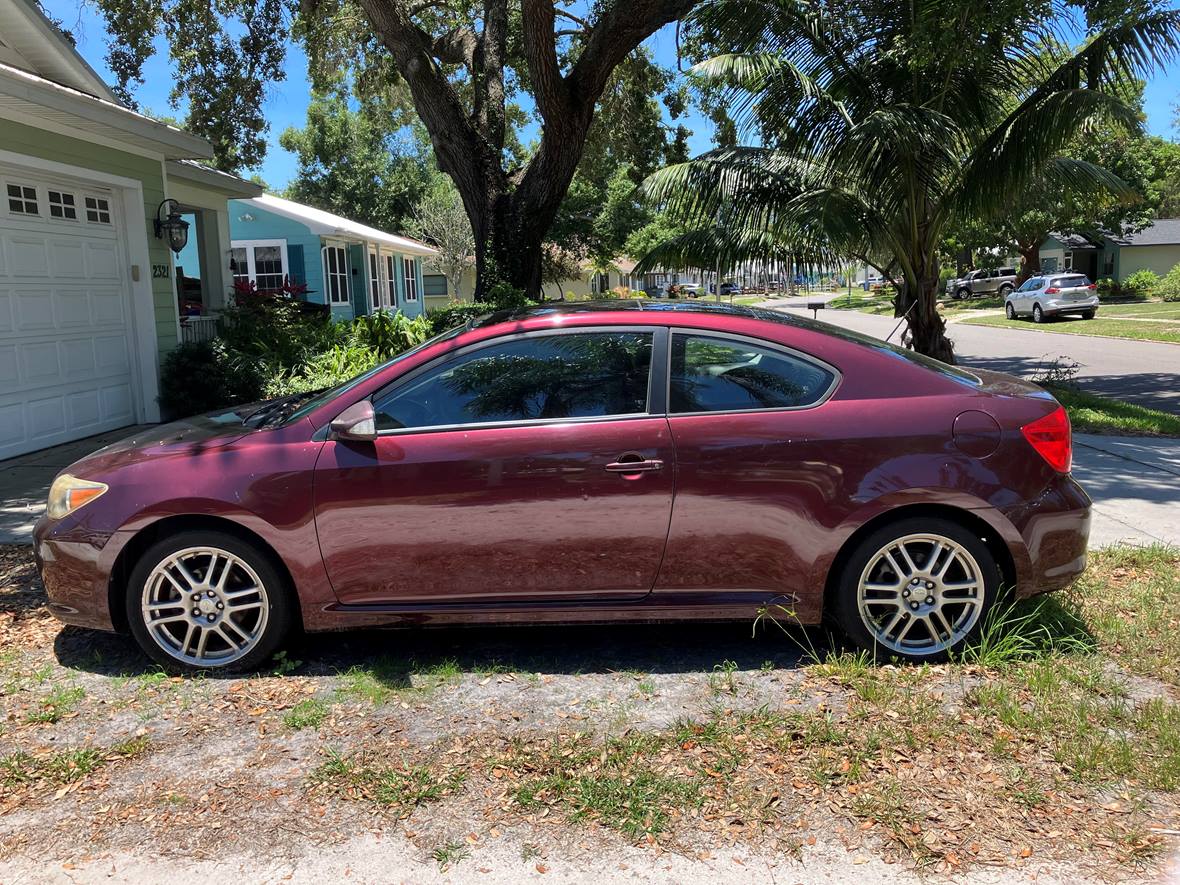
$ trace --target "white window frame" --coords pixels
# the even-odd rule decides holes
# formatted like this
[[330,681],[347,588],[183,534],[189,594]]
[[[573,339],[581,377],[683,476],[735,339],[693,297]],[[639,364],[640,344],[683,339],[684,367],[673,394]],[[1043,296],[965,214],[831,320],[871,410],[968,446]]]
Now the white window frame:
[[380,254],[384,260],[383,265],[385,277],[385,288],[389,308],[396,308],[398,302],[396,280],[396,256],[390,252],[384,251]]
[[243,275],[240,271],[236,274],[231,274],[231,278],[235,276],[248,276],[249,281],[257,285],[257,276],[254,249],[260,247],[279,247],[282,277],[289,280],[289,267],[287,249],[287,241],[283,239],[257,239],[255,240],[232,240],[230,246],[234,249],[246,249],[247,273]]
[[414,258],[403,256],[402,263],[405,297],[406,302],[417,302],[418,298],[418,283],[416,273],[416,262]]
[[1073,264],[1074,254],[1072,250],[1066,250],[1064,254],[1062,265],[1064,270],[1069,271],[1073,271]]
[[[53,221],[63,221],[71,223],[79,223],[83,216],[78,213],[85,212],[84,205],[79,205],[78,196],[75,192],[55,185],[46,188],[46,195],[47,217]],[[63,214],[56,216],[52,213],[55,207],[59,208]],[[52,198],[52,194],[57,194],[62,201],[56,203]],[[74,213],[72,218],[66,215],[67,210]],[[66,196],[74,202],[65,203]]]
[[[92,224],[111,225],[112,212],[109,197],[101,194],[85,193],[82,196],[82,209],[86,222]],[[96,201],[93,209],[86,204],[87,199]],[[95,213],[96,218],[89,217],[91,212]],[[106,204],[105,208],[99,205],[99,201]],[[105,220],[101,217],[105,214],[107,216]]]
[[370,245],[367,250],[368,261],[367,266],[369,278],[368,286],[372,311],[377,311],[383,308],[381,277],[380,271],[381,263],[378,247]]
[[[321,247],[321,261],[323,272],[323,276],[325,299],[330,306],[346,306],[351,304],[351,296],[349,258],[349,251],[345,243],[327,242]],[[328,264],[328,250],[339,250],[343,257],[343,265],[338,264],[336,272],[330,272]],[[333,298],[329,282],[331,277],[336,277],[341,284],[337,289],[342,293],[342,298]]]
[[[41,210],[43,199],[40,186],[12,177],[4,179],[3,186],[3,208],[6,214],[20,218],[36,218],[43,219],[47,217]],[[17,201],[22,206],[20,210],[14,209],[9,201]],[[10,186],[19,189],[19,195],[8,194]],[[30,212],[25,209],[30,201],[34,207],[34,211]],[[33,192],[31,197],[25,192],[30,190]]]

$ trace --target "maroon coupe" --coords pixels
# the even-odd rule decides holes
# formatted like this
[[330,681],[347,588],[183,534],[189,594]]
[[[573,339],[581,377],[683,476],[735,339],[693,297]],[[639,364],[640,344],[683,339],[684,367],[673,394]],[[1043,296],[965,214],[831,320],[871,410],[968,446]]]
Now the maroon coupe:
[[52,611],[67,624],[131,632],[149,656],[167,667],[244,670],[264,662],[297,626],[312,631],[376,625],[752,618],[765,606],[780,606],[806,625],[827,617],[855,642],[888,655],[920,661],[942,657],[972,641],[996,601],[1061,588],[1085,568],[1090,500],[1070,475],[1071,431],[1064,409],[1044,390],[1006,375],[955,368],[831,326],[773,312],[717,306],[624,301],[543,307],[495,315],[448,332],[341,386],[318,394],[275,400],[166,425],[98,451],[57,476],[34,539]]

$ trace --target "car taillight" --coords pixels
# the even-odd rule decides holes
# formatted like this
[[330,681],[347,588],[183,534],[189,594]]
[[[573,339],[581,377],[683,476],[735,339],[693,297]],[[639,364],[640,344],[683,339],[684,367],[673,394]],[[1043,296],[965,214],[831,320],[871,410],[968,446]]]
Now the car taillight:
[[1059,293],[1060,289],[1056,287],[1050,287],[1045,290],[1045,294],[1055,294]]
[[1056,410],[1022,427],[1021,431],[1028,442],[1054,470],[1063,473],[1070,473],[1072,461],[1071,425],[1065,408],[1059,406]]
[[1096,290],[1096,284],[1091,283],[1093,284],[1089,284],[1086,288],[1090,290]]

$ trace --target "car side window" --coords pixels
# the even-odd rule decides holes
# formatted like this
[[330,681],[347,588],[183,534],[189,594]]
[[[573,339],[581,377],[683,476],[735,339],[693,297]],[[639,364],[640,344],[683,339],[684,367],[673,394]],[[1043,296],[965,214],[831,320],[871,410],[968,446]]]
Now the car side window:
[[780,350],[726,338],[678,333],[672,338],[669,412],[674,413],[692,413],[804,407],[818,402],[831,387],[835,379],[834,372],[809,360],[791,355]]
[[483,423],[638,414],[647,413],[648,382],[652,356],[653,332],[603,332],[543,335],[497,342],[452,358],[374,400],[378,431]]

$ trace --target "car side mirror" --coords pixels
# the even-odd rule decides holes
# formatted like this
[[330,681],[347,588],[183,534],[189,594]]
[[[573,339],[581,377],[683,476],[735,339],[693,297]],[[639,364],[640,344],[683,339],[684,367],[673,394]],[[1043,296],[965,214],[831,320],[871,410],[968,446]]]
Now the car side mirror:
[[375,420],[375,411],[371,402],[366,399],[353,404],[337,416],[330,424],[330,437],[334,439],[354,441],[373,441],[378,437]]

